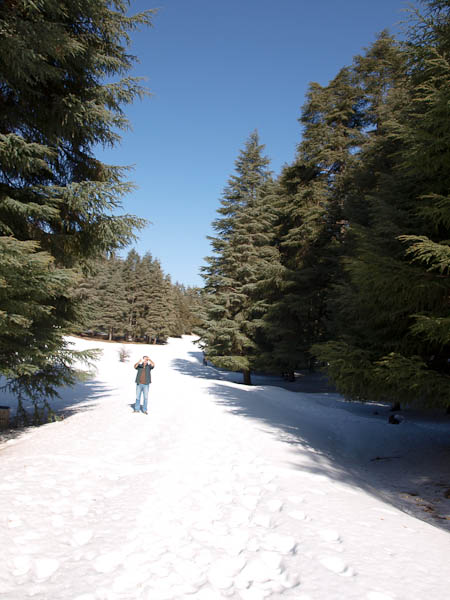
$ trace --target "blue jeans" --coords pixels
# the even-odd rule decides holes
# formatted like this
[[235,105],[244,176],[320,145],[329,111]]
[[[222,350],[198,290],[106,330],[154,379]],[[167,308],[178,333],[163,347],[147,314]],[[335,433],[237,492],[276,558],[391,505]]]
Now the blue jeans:
[[147,411],[148,400],[149,384],[145,384],[137,383],[136,386],[136,401],[135,405],[134,410],[139,411],[140,409],[140,399],[142,393],[144,397],[143,407],[142,405],[142,410]]

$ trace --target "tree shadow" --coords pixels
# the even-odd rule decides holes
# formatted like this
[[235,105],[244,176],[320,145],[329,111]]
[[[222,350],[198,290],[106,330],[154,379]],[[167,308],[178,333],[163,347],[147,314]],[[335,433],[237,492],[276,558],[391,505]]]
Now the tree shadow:
[[182,359],[178,358],[172,360],[170,366],[182,374],[204,379],[217,380],[231,381],[235,380],[237,382],[239,375],[213,366],[210,364],[204,366],[202,352],[189,352],[188,355],[193,357],[193,360]]
[[[439,420],[442,426],[433,428],[423,427],[413,421],[417,411],[401,411],[413,420],[397,426],[388,424],[390,406],[348,402],[342,399],[336,404],[336,397],[319,394],[291,394],[266,388],[237,388],[233,385],[218,383],[208,389],[214,401],[225,406],[234,414],[246,417],[269,427],[272,434],[292,447],[294,459],[292,464],[295,468],[358,487],[403,511],[442,529],[450,532],[450,500],[444,496],[450,485],[450,419],[443,418]],[[307,461],[302,460],[303,453],[307,451]]]
[[[280,387],[290,391],[308,393],[336,393],[335,389],[328,380],[325,374],[318,372],[298,371],[296,375],[295,381],[289,381],[280,375],[256,372],[252,372],[252,384],[257,386],[266,385]],[[179,359],[174,359],[171,364],[175,369],[184,374],[202,378],[228,381],[242,384],[242,375],[238,372],[231,372],[214,366],[209,362],[207,366],[203,364],[203,352],[189,352],[187,356],[191,356],[193,360]]]
[[[59,388],[58,391],[61,397],[52,399],[49,403],[56,420],[60,420],[69,418],[77,413],[92,410],[99,400],[104,397],[109,395],[112,389],[104,384],[94,381],[88,381],[86,382],[78,382],[70,387]],[[17,400],[11,393],[4,393],[2,396],[2,404],[10,406],[11,410],[11,421],[13,425],[5,429],[0,430],[0,445],[8,441],[19,437],[30,428],[46,424],[52,421],[47,421],[37,424],[32,423],[19,425],[14,425]],[[31,401],[24,400],[23,405],[28,414],[32,417],[34,407]]]

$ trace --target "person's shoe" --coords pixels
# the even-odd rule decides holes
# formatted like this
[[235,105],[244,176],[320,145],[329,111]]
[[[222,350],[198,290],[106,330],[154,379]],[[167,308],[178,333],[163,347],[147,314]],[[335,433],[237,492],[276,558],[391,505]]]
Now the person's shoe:
[[134,414],[135,413],[139,413],[140,411],[136,409],[133,409]]
[[146,415],[148,415],[148,411],[146,410],[141,410],[142,413]]

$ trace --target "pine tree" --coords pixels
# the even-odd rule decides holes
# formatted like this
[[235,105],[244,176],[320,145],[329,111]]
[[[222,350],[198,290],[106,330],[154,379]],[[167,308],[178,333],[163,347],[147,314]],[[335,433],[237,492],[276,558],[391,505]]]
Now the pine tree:
[[106,332],[110,340],[123,337],[139,341],[158,343],[165,343],[169,336],[180,336],[186,333],[191,333],[195,319],[194,314],[198,301],[197,295],[189,288],[171,282],[171,278],[163,273],[160,263],[148,252],[142,257],[132,249],[124,260],[114,255],[97,261],[92,268],[93,274],[81,278],[77,287],[77,293],[84,316],[84,328],[80,327],[77,333],[85,333],[88,326],[91,334]]
[[258,133],[253,131],[235,163],[237,172],[231,176],[223,194],[220,207],[217,211],[221,216],[212,223],[218,236],[210,238],[215,255],[207,258],[208,265],[202,269],[205,282],[205,309],[202,325],[199,330],[202,344],[209,358],[218,366],[243,373],[244,383],[251,384],[251,373],[258,353],[255,338],[255,327],[260,316],[252,291],[261,275],[262,265],[267,263],[266,248],[269,212],[261,210],[259,193],[270,177],[268,169],[269,160],[262,155],[263,147],[260,143]]
[[339,272],[338,258],[346,227],[346,221],[342,210],[348,184],[346,174],[363,140],[361,112],[361,90],[355,83],[351,69],[345,67],[326,87],[312,83],[300,119],[304,127],[303,138],[294,164],[285,168],[279,180],[277,207],[278,215],[278,237],[282,268],[279,287],[272,292],[266,317],[267,331],[272,347],[270,351],[273,369],[294,376],[294,370],[312,365],[310,346],[326,337],[328,316],[327,309],[329,289]]
[[159,261],[151,257],[150,253],[146,253],[142,259],[136,273],[137,285],[136,301],[137,305],[136,312],[136,336],[142,337],[155,343],[165,343],[170,333],[171,312],[171,308],[169,300],[170,288],[167,284]]
[[[105,253],[126,246],[144,221],[129,215],[117,216],[121,197],[133,187],[123,180],[124,168],[103,164],[92,153],[96,144],[113,146],[119,139],[118,131],[128,126],[121,107],[144,93],[138,80],[127,77],[112,83],[114,76],[124,77],[134,60],[126,48],[129,43],[128,32],[140,25],[150,25],[151,10],[133,17],[127,16],[128,2],[120,0],[110,3],[105,0],[70,0],[29,2],[20,0],[2,3],[0,22],[0,241],[17,263],[23,265],[12,279],[4,265],[0,276],[12,297],[12,285],[16,295],[41,298],[47,315],[45,321],[34,303],[18,302],[11,321],[6,298],[0,308],[2,337],[1,372],[25,390],[42,389],[36,382],[39,377],[52,383],[72,380],[69,353],[63,335],[72,332],[79,317],[75,295],[78,269],[88,268],[89,262]],[[24,344],[14,332],[18,322],[22,323]]]
[[410,31],[409,40],[403,51],[404,76],[395,78],[381,105],[382,122],[361,160],[360,168],[355,174],[355,183],[365,201],[364,210],[355,210],[356,198],[349,208],[353,223],[350,236],[352,243],[345,262],[347,282],[337,290],[336,303],[338,319],[334,341],[316,348],[318,356],[327,362],[329,371],[341,391],[351,398],[392,400],[427,406],[448,406],[450,389],[449,286],[448,270],[450,265],[448,247],[450,219],[448,192],[450,177],[450,169],[445,157],[450,154],[448,116],[450,80],[450,23],[448,2],[427,2],[425,14]]
[[82,308],[85,315],[83,323],[86,327],[107,333],[109,340],[113,340],[116,335],[123,335],[127,307],[126,290],[126,284],[123,271],[123,263],[116,255],[112,255],[108,258],[102,259],[95,263],[93,274],[83,279],[78,289],[82,299]]
[[194,310],[195,312],[195,297],[192,288],[186,288],[183,284],[176,283],[172,286],[173,294],[173,300],[175,316],[175,326],[171,334],[172,336],[177,337],[186,334],[192,334],[195,323]]
[[135,328],[133,337],[139,339],[143,338],[147,340],[150,336],[149,325],[151,314],[153,311],[153,298],[155,288],[158,284],[159,265],[155,263],[150,253],[148,251],[139,261],[134,276],[133,289],[135,289]]
[[170,291],[171,285],[170,280],[165,277],[159,261],[155,261],[154,266],[154,282],[150,299],[150,306],[148,326],[148,331],[150,336],[154,343],[166,343],[167,339],[171,333],[171,328],[173,325],[173,312]]
[[124,325],[125,337],[134,340],[137,315],[137,297],[139,282],[137,277],[138,269],[140,262],[140,255],[133,249],[128,252],[122,266],[123,274],[123,278],[125,281],[126,299],[127,305],[125,314]]

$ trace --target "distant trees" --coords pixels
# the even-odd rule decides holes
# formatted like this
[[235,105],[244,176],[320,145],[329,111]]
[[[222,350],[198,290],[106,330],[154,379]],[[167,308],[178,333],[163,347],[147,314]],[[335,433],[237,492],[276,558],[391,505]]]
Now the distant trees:
[[[74,293],[81,271],[90,269],[91,260],[127,245],[144,220],[128,215],[119,215],[120,199],[133,187],[123,179],[124,169],[102,163],[94,155],[95,144],[113,146],[119,138],[118,132],[128,126],[121,107],[144,93],[137,80],[126,76],[135,59],[128,51],[128,33],[140,25],[151,25],[151,10],[132,17],[127,16],[128,2],[120,0],[111,3],[104,0],[26,2],[19,0],[1,3],[0,19],[0,371],[15,388],[23,392],[50,395],[56,383],[73,381],[72,361],[74,356],[64,342],[64,335],[71,332],[80,318],[79,304]],[[114,83],[113,77],[124,77]]]
[[[212,240],[214,253],[205,269],[205,295],[209,308],[202,318],[201,341],[209,358],[221,367],[245,371],[257,368],[292,374],[298,369],[319,364],[324,367],[339,390],[351,399],[380,399],[427,406],[450,406],[450,162],[449,108],[450,102],[450,4],[445,0],[426,0],[423,14],[416,13],[405,42],[398,42],[385,32],[349,67],[344,67],[328,85],[311,84],[301,115],[303,135],[294,164],[286,166],[278,179],[261,182],[254,200],[238,200],[219,209],[223,217],[213,224],[220,235]],[[258,261],[248,259],[250,246]],[[239,169],[233,183],[244,178]],[[238,165],[245,164],[245,151]]]
[[105,336],[110,340],[124,339],[128,341],[144,341],[148,343],[165,343],[170,336],[175,337],[191,333],[196,323],[200,299],[199,292],[194,288],[187,288],[177,283],[173,285],[169,277],[163,273],[160,263],[147,252],[142,258],[135,250],[131,250],[124,260],[113,255],[96,261],[94,273],[83,278],[80,282],[77,295],[80,307],[84,314],[83,325],[78,327],[77,332]]

